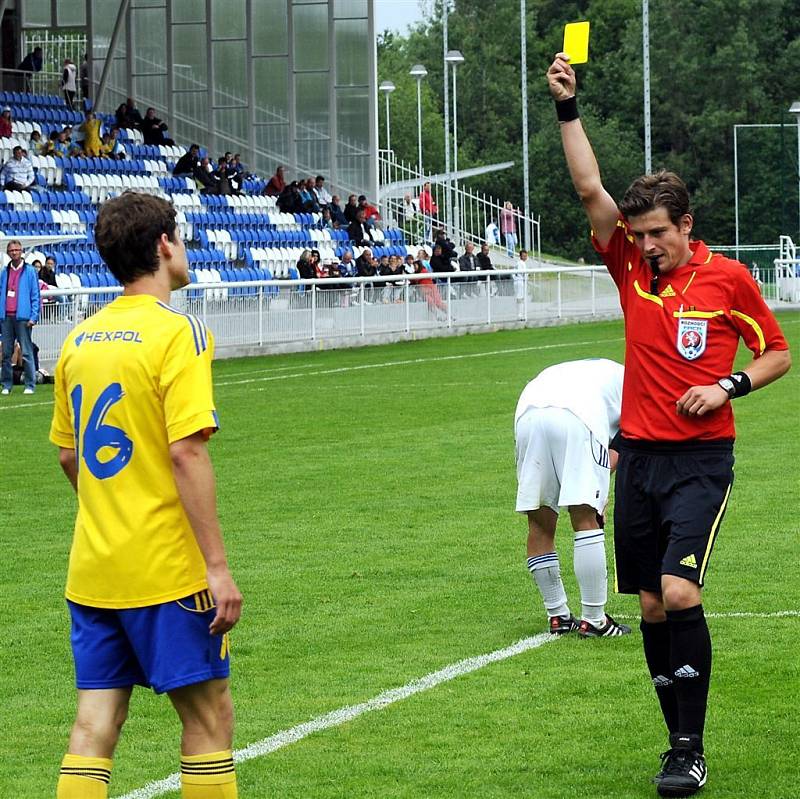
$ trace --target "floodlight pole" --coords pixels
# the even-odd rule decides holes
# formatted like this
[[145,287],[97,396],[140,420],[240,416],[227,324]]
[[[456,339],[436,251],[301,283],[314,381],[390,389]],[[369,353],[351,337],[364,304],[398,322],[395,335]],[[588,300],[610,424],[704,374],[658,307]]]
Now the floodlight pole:
[[645,170],[645,174],[651,174],[652,170],[651,120],[650,97],[650,68],[649,45],[649,0],[642,0],[643,46],[644,116]]
[[443,49],[443,77],[444,99],[444,125],[445,147],[445,173],[448,177],[445,187],[447,217],[446,222],[447,227],[452,226],[452,200],[450,186],[450,145],[449,92],[448,64],[446,60],[448,49],[448,8],[449,0],[442,1]]
[[797,155],[798,159],[798,239],[800,239],[800,101],[794,101],[788,110],[796,119],[797,124],[798,144],[798,151]]
[[528,107],[527,84],[527,47],[526,24],[526,0],[520,0],[521,61],[521,84],[523,169],[524,221],[525,249],[531,251],[530,230],[529,220],[530,216],[529,160],[528,143]]

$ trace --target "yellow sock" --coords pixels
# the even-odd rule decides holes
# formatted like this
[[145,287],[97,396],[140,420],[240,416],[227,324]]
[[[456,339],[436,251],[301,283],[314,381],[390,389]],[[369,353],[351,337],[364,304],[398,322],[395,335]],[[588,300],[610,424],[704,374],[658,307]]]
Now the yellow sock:
[[110,759],[94,757],[88,757],[72,754],[66,754],[63,759],[57,789],[57,799],[107,799],[112,763]]
[[237,799],[238,793],[232,753],[230,750],[198,755],[181,755],[181,772],[182,794],[183,799]]

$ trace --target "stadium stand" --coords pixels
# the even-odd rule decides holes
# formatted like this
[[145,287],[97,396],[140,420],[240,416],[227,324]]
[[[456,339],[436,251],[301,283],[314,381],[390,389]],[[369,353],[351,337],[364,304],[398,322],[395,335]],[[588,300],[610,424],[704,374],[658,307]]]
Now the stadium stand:
[[[56,259],[56,281],[59,288],[116,286],[93,243],[97,206],[107,198],[129,189],[164,197],[175,205],[179,229],[186,242],[192,283],[231,282],[297,278],[296,262],[305,248],[319,249],[323,262],[338,261],[348,249],[357,259],[362,249],[351,244],[345,230],[322,229],[320,213],[289,214],[278,211],[276,198],[263,194],[266,181],[250,175],[242,182],[242,194],[221,196],[201,193],[193,178],[171,176],[174,165],[187,148],[169,145],[145,145],[139,129],[121,129],[118,137],[125,150],[127,158],[75,157],[29,154],[37,179],[30,191],[0,191],[0,232],[6,236],[75,234],[85,238],[76,241],[53,243],[41,248]],[[39,130],[44,140],[67,125],[80,125],[82,113],[68,109],[60,96],[0,92],[0,105],[12,108],[13,128],[11,138],[0,138],[0,160],[7,161],[16,145],[28,148],[31,131]],[[400,229],[374,230],[374,255],[406,255],[407,249]],[[97,115],[107,127],[115,125],[114,115]],[[28,253],[28,262],[44,253]],[[247,286],[233,293],[249,292]],[[114,295],[103,295],[105,302]]]

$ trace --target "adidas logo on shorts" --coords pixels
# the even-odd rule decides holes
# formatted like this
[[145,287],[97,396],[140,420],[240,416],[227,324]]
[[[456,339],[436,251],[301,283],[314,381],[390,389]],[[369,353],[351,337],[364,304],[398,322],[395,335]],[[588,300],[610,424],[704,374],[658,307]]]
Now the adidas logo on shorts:
[[694,678],[699,676],[699,672],[698,672],[692,667],[688,663],[674,672],[675,677],[683,679]]
[[682,565],[691,568],[697,568],[697,562],[694,554],[690,554],[679,561],[680,565]]

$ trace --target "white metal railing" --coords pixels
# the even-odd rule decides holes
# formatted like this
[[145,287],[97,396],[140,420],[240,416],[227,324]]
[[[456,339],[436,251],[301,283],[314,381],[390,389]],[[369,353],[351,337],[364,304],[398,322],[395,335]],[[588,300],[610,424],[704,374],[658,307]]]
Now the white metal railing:
[[[490,328],[501,325],[540,324],[565,318],[617,317],[621,312],[616,288],[604,267],[529,270],[508,270],[312,280],[283,280],[193,284],[172,294],[172,305],[201,318],[213,332],[217,354],[224,356],[248,347],[265,347],[337,339],[343,344],[411,335],[424,337],[448,329]],[[43,311],[33,334],[43,362],[55,362],[66,335],[77,322],[98,311],[123,289],[103,287],[45,291]]]
[[[431,230],[440,226],[445,228],[454,242],[461,248],[468,241],[490,244],[494,259],[507,265],[516,264],[519,249],[528,249],[538,261],[541,256],[541,227],[539,218],[528,217],[518,208],[513,208],[516,231],[515,247],[508,249],[500,238],[500,213],[503,207],[502,201],[462,185],[455,189],[445,176],[420,173],[418,165],[396,160],[392,151],[380,150],[379,155],[379,182],[381,198],[381,210],[385,220],[402,229],[408,241],[415,242],[431,241]],[[418,204],[421,189],[426,182],[430,182],[432,198],[438,209],[437,217],[431,218],[421,213]],[[409,215],[405,198],[408,194],[414,204],[414,216]],[[399,186],[406,187],[387,191],[387,187]],[[452,207],[452,217],[447,216]]]

